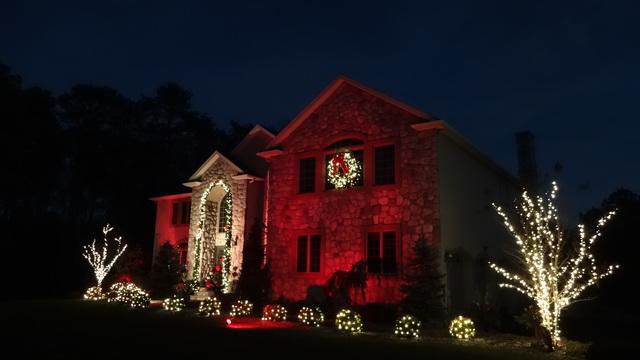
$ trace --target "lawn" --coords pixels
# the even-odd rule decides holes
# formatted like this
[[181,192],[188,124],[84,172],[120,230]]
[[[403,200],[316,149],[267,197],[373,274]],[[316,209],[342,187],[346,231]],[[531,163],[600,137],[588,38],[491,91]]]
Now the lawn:
[[169,313],[159,309],[131,310],[111,304],[89,301],[51,300],[41,301],[4,303],[1,312],[4,331],[3,342],[16,351],[20,358],[36,355],[52,358],[67,358],[80,355],[90,358],[119,356],[153,358],[180,357],[202,355],[213,358],[224,355],[240,358],[244,355],[259,355],[269,359],[276,357],[317,358],[398,358],[409,359],[409,355],[417,359],[566,359],[581,358],[585,346],[576,346],[577,352],[545,354],[529,347],[530,339],[499,335],[483,336],[471,341],[456,341],[452,339],[432,337],[419,340],[404,340],[393,338],[390,334],[365,332],[359,335],[340,334],[330,327],[308,328],[290,324],[294,327],[267,328],[225,327],[223,321],[199,317],[193,312]]

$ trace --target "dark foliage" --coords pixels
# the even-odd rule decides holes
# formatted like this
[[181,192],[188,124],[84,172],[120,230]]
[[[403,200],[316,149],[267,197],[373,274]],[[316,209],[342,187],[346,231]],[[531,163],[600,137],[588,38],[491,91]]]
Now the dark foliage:
[[337,309],[351,304],[359,299],[360,302],[365,302],[366,298],[367,275],[366,268],[366,262],[362,260],[352,265],[351,269],[348,271],[339,270],[334,272],[325,285],[325,292],[327,296],[327,301],[331,308]]
[[594,245],[594,251],[598,260],[605,264],[617,264],[621,266],[620,270],[600,283],[597,289],[597,297],[596,304],[604,308],[622,308],[626,311],[633,311],[637,313],[638,306],[633,296],[628,296],[625,286],[634,283],[640,273],[640,266],[636,255],[639,248],[638,241],[640,237],[640,196],[626,189],[621,189],[612,193],[604,200],[599,208],[593,208],[581,215],[582,220],[586,223],[587,229],[595,229],[597,220],[609,211],[615,210],[616,214],[602,231],[602,236]]
[[270,277],[270,272],[268,264],[263,266],[264,252],[264,248],[262,242],[263,226],[261,222],[256,220],[251,228],[249,237],[245,241],[243,249],[242,267],[238,282],[237,293],[240,298],[247,299],[253,303],[256,308],[260,309],[269,301]]
[[152,296],[156,298],[164,298],[174,294],[176,285],[178,284],[181,278],[179,261],[178,260],[178,254],[174,247],[169,242],[165,242],[158,250],[151,275],[151,284]]
[[371,328],[371,324],[375,324],[383,326],[384,331],[391,328],[400,314],[399,305],[388,303],[370,303],[362,305],[356,307],[357,311],[366,321],[368,327]]
[[209,116],[192,109],[190,93],[173,82],[159,87],[154,94],[131,100],[110,87],[77,84],[57,98],[41,88],[23,88],[21,79],[5,66],[0,64],[0,118],[2,122],[0,134],[0,160],[3,168],[0,180],[0,229],[9,254],[19,254],[26,245],[39,251],[32,252],[30,261],[38,267],[2,261],[7,271],[23,271],[16,279],[37,279],[38,285],[16,280],[17,290],[10,296],[24,298],[77,294],[90,285],[92,278],[87,265],[81,257],[81,249],[106,222],[112,224],[130,246],[134,245],[141,250],[146,273],[150,270],[155,210],[149,197],[185,191],[180,184],[216,149],[226,153],[248,131],[249,125],[233,123],[228,133],[220,130]]
[[402,313],[414,315],[425,323],[434,322],[440,322],[444,317],[444,304],[443,299],[444,295],[443,276],[439,270],[438,251],[428,244],[427,239],[421,235],[413,245],[413,254],[405,268],[401,290],[406,295],[401,303]]
[[147,270],[146,257],[143,249],[135,243],[128,246],[127,250],[125,252],[118,260],[115,264],[106,282],[108,284],[121,280],[126,280],[134,283],[139,286],[143,286],[147,284],[149,274]]
[[[637,259],[640,235],[640,195],[626,189],[620,189],[610,194],[600,205],[581,214],[581,219],[585,224],[587,229],[594,229],[597,221],[602,215],[611,210],[616,210],[616,214],[603,229],[602,236],[594,245],[593,250],[597,260],[604,264],[620,264],[620,269],[584,293],[584,298],[593,300],[576,303],[568,308],[562,317],[564,334],[570,338],[587,340],[616,338],[630,341],[634,335],[639,309],[634,296],[628,291],[635,284],[640,273],[640,263]],[[606,341],[594,343],[594,349],[601,349],[610,345]]]

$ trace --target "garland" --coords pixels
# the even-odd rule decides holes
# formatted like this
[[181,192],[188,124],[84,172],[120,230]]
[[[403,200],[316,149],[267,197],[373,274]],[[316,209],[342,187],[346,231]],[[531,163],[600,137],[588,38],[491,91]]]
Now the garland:
[[201,254],[202,248],[201,244],[206,220],[206,202],[209,194],[214,186],[221,186],[225,192],[225,197],[227,202],[224,215],[226,219],[225,236],[225,245],[221,259],[222,265],[222,286],[225,292],[230,292],[230,286],[229,278],[230,272],[231,245],[232,211],[232,197],[230,188],[223,180],[219,180],[210,184],[203,192],[200,198],[199,207],[199,221],[197,230],[195,235],[194,258],[194,264],[192,274],[193,279],[201,280]]

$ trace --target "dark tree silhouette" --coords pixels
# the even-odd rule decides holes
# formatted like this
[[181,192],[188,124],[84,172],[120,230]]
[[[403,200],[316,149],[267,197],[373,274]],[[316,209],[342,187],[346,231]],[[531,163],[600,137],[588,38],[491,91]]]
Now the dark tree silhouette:
[[413,253],[405,268],[403,275],[403,284],[400,290],[406,295],[401,304],[402,311],[407,314],[411,314],[419,318],[424,322],[437,322],[442,320],[444,316],[444,304],[443,299],[444,295],[443,276],[439,270],[438,251],[428,244],[427,240],[424,236],[420,236],[413,245]]
[[[2,297],[31,297],[38,293],[52,293],[64,280],[55,258],[63,250],[70,246],[69,242],[64,242],[60,232],[61,226],[56,209],[63,196],[58,187],[62,180],[59,172],[64,156],[61,146],[62,142],[62,130],[57,122],[55,108],[55,99],[49,92],[39,88],[23,88],[21,78],[15,74],[6,66],[0,64],[0,162],[2,166],[2,176],[0,176],[0,227],[6,256],[1,266],[8,282],[5,286],[13,290],[5,293]],[[25,248],[28,250],[29,262],[38,266],[27,266],[18,259],[24,259]],[[75,261],[79,266],[82,261],[78,246]],[[25,277],[36,281],[24,282]]]
[[620,270],[613,276],[599,284],[599,289],[595,290],[597,294],[595,305],[606,311],[617,309],[629,313],[638,314],[638,307],[634,297],[628,295],[628,286],[636,281],[640,272],[640,267],[637,259],[638,243],[640,236],[640,195],[626,189],[619,189],[608,196],[598,208],[592,208],[579,216],[588,228],[594,228],[598,219],[611,210],[615,210],[616,214],[603,230],[602,237],[594,244],[594,250],[599,260],[606,264],[612,263],[620,265]]
[[243,249],[242,267],[238,281],[237,292],[240,297],[245,298],[253,302],[258,309],[269,300],[269,270],[267,266],[263,266],[264,250],[262,243],[263,226],[261,222],[256,219],[250,231],[250,235],[245,241]]
[[162,245],[161,245],[156,256],[151,275],[151,283],[152,295],[153,297],[164,298],[173,294],[175,290],[175,287],[179,282],[181,278],[180,269],[177,250],[168,242],[166,242]]
[[[138,245],[144,255],[143,264],[149,264],[153,241],[154,209],[149,197],[186,191],[181,185],[216,149],[228,153],[237,140],[252,127],[232,122],[229,135],[218,128],[212,118],[192,109],[190,92],[174,83],[163,85],[153,94],[133,100],[108,87],[91,85],[75,85],[56,99],[47,91],[37,88],[23,89],[21,79],[6,66],[0,65],[0,158],[5,176],[0,177],[0,223],[8,253],[20,253],[26,244],[39,250],[31,254],[39,268],[21,267],[21,276],[16,276],[11,297],[55,296],[66,295],[73,291],[80,294],[92,280],[80,255],[82,246],[105,221],[114,224],[131,245]],[[3,261],[8,271],[17,272],[20,265]],[[25,278],[36,279],[38,286],[19,280]]]

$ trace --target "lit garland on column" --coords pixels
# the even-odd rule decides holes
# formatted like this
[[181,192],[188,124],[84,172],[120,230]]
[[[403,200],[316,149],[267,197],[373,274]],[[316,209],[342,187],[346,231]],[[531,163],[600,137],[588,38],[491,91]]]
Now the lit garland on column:
[[357,313],[351,310],[347,309],[343,309],[336,315],[335,324],[337,329],[344,332],[354,333],[358,333],[362,331],[363,327],[361,316]]
[[558,189],[557,183],[553,182],[551,193],[544,198],[539,196],[532,197],[525,191],[516,207],[519,221],[518,228],[514,227],[501,207],[494,205],[508,230],[515,239],[518,249],[518,259],[525,269],[518,274],[510,272],[492,262],[489,266],[509,282],[498,284],[502,287],[514,289],[532,299],[537,307],[542,320],[540,325],[549,332],[551,340],[550,349],[556,349],[560,344],[560,332],[559,321],[562,310],[574,302],[585,289],[595,284],[601,279],[613,273],[619,266],[615,265],[599,268],[591,251],[592,245],[601,235],[601,230],[616,212],[612,211],[600,219],[593,235],[587,236],[583,224],[579,225],[579,241],[575,250],[565,241],[554,202]]
[[302,307],[298,313],[298,317],[299,321],[306,325],[311,326],[319,327],[324,321],[324,315],[318,307],[314,308],[306,307]]
[[399,337],[412,338],[419,338],[421,331],[421,322],[411,315],[405,315],[396,320],[394,334]]
[[269,321],[286,321],[287,315],[287,311],[285,307],[281,305],[277,304],[267,304],[263,309],[263,313],[262,320]]
[[472,320],[463,316],[458,316],[452,320],[450,324],[449,331],[450,335],[458,339],[465,340],[469,340],[475,336],[475,329],[474,324]]
[[329,182],[334,185],[336,189],[352,186],[359,180],[360,176],[361,165],[359,163],[352,155],[350,151],[343,151],[335,154],[327,164],[327,168],[326,171]]
[[222,284],[223,291],[227,293],[231,291],[230,272],[232,230],[232,194],[228,185],[222,180],[210,183],[200,196],[199,209],[199,220],[194,241],[194,256],[193,254],[194,263],[192,271],[192,278],[201,281],[203,273],[202,270],[202,241],[204,232],[206,217],[206,201],[211,191],[214,186],[220,186],[224,189],[226,196],[222,197],[227,201],[225,208],[225,214],[220,214],[220,216],[224,215],[226,219],[225,238],[225,244],[222,256]]
[[83,257],[88,261],[94,272],[97,282],[97,286],[100,287],[102,282],[115,263],[118,258],[123,254],[127,247],[126,243],[122,248],[122,237],[116,237],[114,240],[116,243],[115,253],[110,261],[107,260],[109,254],[108,253],[109,242],[107,234],[114,229],[108,224],[103,227],[103,243],[101,251],[96,250],[96,240],[94,239],[91,245],[84,245]]

